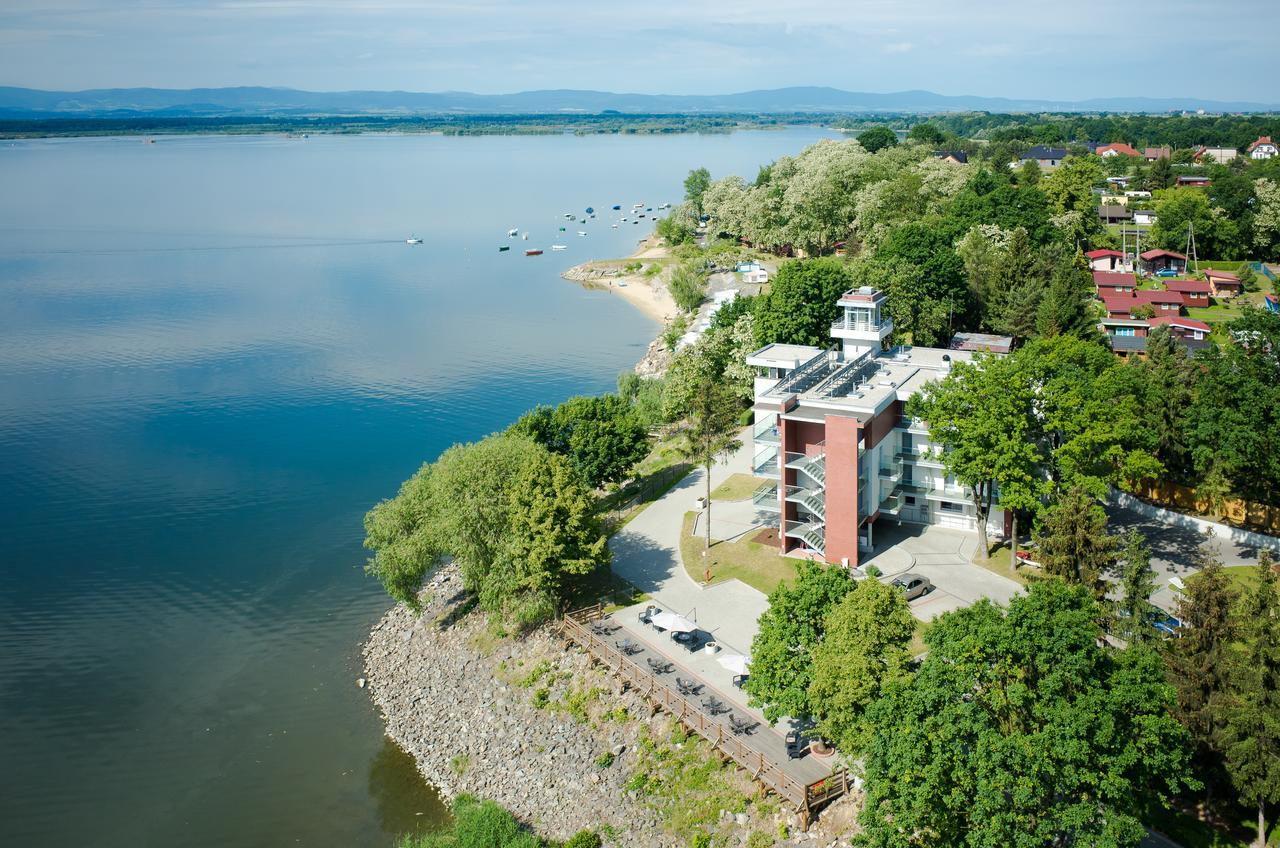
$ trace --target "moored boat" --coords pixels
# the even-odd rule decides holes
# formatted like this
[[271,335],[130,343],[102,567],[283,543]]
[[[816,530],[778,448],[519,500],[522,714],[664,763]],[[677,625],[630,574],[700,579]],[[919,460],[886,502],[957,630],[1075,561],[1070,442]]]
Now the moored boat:
[[611,207],[614,210],[618,210],[622,209],[620,204],[616,204]]
[[499,252],[505,252],[510,250],[510,246],[508,245],[503,245],[499,247]]
[[406,239],[406,243],[410,245],[418,245],[423,243],[422,239],[415,236],[412,236]]
[[586,236],[588,232],[579,230],[578,232],[577,230],[577,235],[581,237],[582,236]]
[[553,244],[550,248],[554,251],[562,251],[568,248],[566,245],[558,244]]
[[508,236],[513,237],[518,236],[519,232],[518,228],[515,228],[508,230]]
[[535,248],[533,249],[528,249],[524,252],[526,256],[537,256],[543,254],[543,250]]

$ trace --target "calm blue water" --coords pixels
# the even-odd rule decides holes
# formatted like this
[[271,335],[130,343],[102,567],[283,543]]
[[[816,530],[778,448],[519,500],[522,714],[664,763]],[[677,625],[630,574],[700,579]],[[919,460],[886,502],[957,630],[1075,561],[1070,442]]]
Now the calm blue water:
[[[440,816],[438,801],[383,733],[366,693],[356,688],[360,642],[388,601],[362,571],[362,513],[447,445],[500,429],[529,406],[606,389],[639,358],[657,328],[616,297],[582,289],[557,277],[570,263],[627,254],[648,227],[589,222],[585,238],[557,233],[563,211],[679,200],[681,180],[692,166],[753,176],[758,166],[826,135],[815,129],[703,137],[244,137],[43,141],[0,146],[0,589],[0,841],[14,845],[174,846],[385,845],[397,834]],[[571,249],[526,259],[520,250],[560,241]],[[532,233],[500,255],[508,227]]]

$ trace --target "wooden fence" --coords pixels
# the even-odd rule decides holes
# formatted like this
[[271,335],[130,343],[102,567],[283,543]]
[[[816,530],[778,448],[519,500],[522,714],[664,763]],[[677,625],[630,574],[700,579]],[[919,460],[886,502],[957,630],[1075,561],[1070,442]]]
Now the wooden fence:
[[[1170,482],[1163,482],[1132,488],[1130,493],[1161,506],[1207,518],[1213,513],[1208,499],[1198,494],[1196,489]],[[1221,520],[1236,526],[1270,535],[1280,535],[1280,508],[1235,498],[1228,498],[1223,501]]]
[[752,775],[754,779],[795,806],[807,828],[819,809],[849,791],[849,778],[844,768],[828,777],[808,785],[787,773],[770,755],[729,731],[697,702],[684,697],[661,682],[653,672],[641,666],[589,628],[588,623],[603,616],[603,606],[597,604],[567,614],[560,625],[563,635],[582,646],[597,660],[612,670],[627,685],[642,693],[650,703],[672,715],[686,727],[711,743],[713,747]]

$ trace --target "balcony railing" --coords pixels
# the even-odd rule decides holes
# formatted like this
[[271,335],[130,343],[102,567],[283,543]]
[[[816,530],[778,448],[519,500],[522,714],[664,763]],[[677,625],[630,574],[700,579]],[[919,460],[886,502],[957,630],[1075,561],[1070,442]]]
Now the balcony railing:
[[783,532],[785,536],[803,541],[807,546],[820,553],[824,553],[825,545],[825,532],[824,527],[821,523],[815,522],[785,521],[783,525]]
[[780,474],[777,461],[779,452],[777,446],[769,446],[755,454],[752,465],[754,476],[772,478],[779,478]]
[[903,504],[903,494],[901,490],[895,489],[880,503],[879,510],[882,514],[894,516],[898,515]]
[[895,454],[896,459],[902,461],[909,461],[919,464],[935,465],[939,467],[943,465],[940,449],[933,446],[911,446],[899,449]]
[[763,485],[756,489],[752,496],[753,505],[759,510],[775,512],[780,512],[779,489],[778,483],[772,482]]
[[780,440],[780,435],[778,425],[778,418],[776,414],[771,414],[755,424],[753,431],[753,438],[755,442],[765,444],[778,444]]
[[879,323],[867,321],[858,321],[841,319],[831,324],[831,333],[835,333],[843,331],[848,331],[874,333],[884,332],[891,333],[893,329],[893,320],[884,316]]

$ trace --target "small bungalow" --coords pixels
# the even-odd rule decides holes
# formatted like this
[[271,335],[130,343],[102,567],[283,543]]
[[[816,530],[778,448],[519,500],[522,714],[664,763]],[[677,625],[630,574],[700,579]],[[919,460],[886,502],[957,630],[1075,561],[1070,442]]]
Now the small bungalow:
[[1099,146],[1095,151],[1098,156],[1107,158],[1124,155],[1123,156],[1137,157],[1142,155],[1136,149],[1125,143],[1114,143]]
[[1208,187],[1212,185],[1212,181],[1209,177],[1201,175],[1181,175],[1176,178],[1175,183],[1177,187]]
[[1132,214],[1126,205],[1111,205],[1105,204],[1098,207],[1098,217],[1103,225],[1118,224],[1132,220]]
[[1248,156],[1254,160],[1261,160],[1273,158],[1280,154],[1280,147],[1274,142],[1270,136],[1261,136],[1249,145],[1247,149]]
[[1012,350],[1013,337],[979,333],[960,332],[955,334],[949,343],[949,349],[960,351],[980,351],[994,353],[1007,354]]
[[1152,197],[1152,193],[1150,191],[1142,190],[1126,190],[1124,193],[1127,198],[1132,199],[1148,199]]
[[1174,271],[1178,276],[1186,273],[1187,257],[1179,253],[1161,249],[1153,249],[1144,252],[1139,256],[1142,273],[1153,274],[1163,271]]
[[1017,162],[1011,163],[1009,167],[1016,167],[1031,161],[1037,162],[1041,169],[1051,170],[1059,166],[1068,154],[1066,148],[1059,148],[1042,145],[1036,145],[1024,152]]
[[1132,311],[1140,304],[1132,295],[1100,295],[1104,309],[1109,319],[1132,319]]
[[1145,225],[1149,226],[1154,224],[1157,218],[1156,214],[1153,210],[1145,209],[1135,209],[1133,212],[1133,223],[1136,225]]
[[1167,146],[1160,147],[1145,147],[1143,154],[1143,158],[1150,163],[1160,159],[1171,159],[1171,148]]
[[1209,282],[1198,280],[1190,280],[1175,279],[1166,281],[1166,290],[1179,294],[1182,298],[1182,304],[1184,308],[1201,308],[1210,306],[1210,299],[1211,288]]
[[1213,297],[1218,298],[1230,298],[1239,295],[1242,290],[1242,283],[1235,274],[1206,268],[1204,275]]
[[1110,337],[1120,336],[1125,337],[1144,337],[1148,335],[1149,327],[1149,322],[1143,319],[1123,318],[1112,318],[1108,317],[1099,322],[1099,327]]
[[1139,305],[1151,305],[1156,315],[1180,314],[1183,304],[1183,296],[1177,292],[1162,290],[1143,290],[1135,292],[1135,299]]
[[1098,297],[1119,296],[1133,297],[1137,285],[1134,276],[1130,273],[1095,270],[1093,276]]
[[1209,161],[1221,164],[1225,164],[1236,158],[1239,155],[1237,149],[1228,147],[1218,147],[1200,146],[1196,151],[1193,159],[1197,162]]
[[1132,271],[1127,255],[1123,252],[1109,249],[1097,249],[1084,254],[1089,261],[1091,270],[1096,272],[1101,271],[1107,272],[1126,271]]
[[938,150],[933,153],[934,157],[946,162],[954,164],[967,164],[967,152],[963,151],[954,151]]
[[1156,316],[1148,322],[1151,328],[1159,326],[1168,326],[1171,334],[1183,340],[1198,341],[1207,341],[1211,332],[1211,328],[1207,323],[1194,319],[1177,316]]
[[1106,178],[1107,185],[1125,188],[1133,178],[1129,176],[1113,176]]

